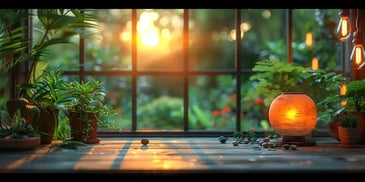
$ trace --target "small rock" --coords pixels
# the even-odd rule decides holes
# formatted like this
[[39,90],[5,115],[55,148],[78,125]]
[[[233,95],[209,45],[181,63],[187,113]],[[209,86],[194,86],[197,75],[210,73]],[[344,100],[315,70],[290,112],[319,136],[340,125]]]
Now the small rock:
[[147,145],[149,142],[149,140],[144,138],[145,139],[141,139],[141,143],[144,145]]

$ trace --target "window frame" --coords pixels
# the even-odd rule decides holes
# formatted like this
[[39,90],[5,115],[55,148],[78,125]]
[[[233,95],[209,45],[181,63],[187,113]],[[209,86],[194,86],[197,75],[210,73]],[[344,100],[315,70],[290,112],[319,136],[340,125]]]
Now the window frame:
[[[236,131],[230,131],[190,131],[188,118],[189,96],[188,92],[189,88],[189,79],[191,76],[204,75],[214,76],[221,75],[233,75],[236,79],[236,87],[235,91],[238,98],[241,98],[241,77],[255,72],[247,69],[241,69],[240,62],[241,52],[236,50],[241,50],[241,41],[235,41],[235,45],[234,60],[235,66],[234,70],[219,71],[215,70],[200,71],[188,70],[189,48],[188,49],[189,39],[189,9],[184,9],[183,19],[183,54],[184,66],[183,71],[153,71],[137,70],[137,39],[136,35],[137,29],[137,9],[131,9],[132,31],[132,70],[93,71],[85,70],[82,65],[85,63],[85,39],[80,38],[79,43],[79,56],[80,66],[79,71],[64,71],[64,75],[75,76],[79,77],[80,81],[84,80],[86,76],[118,76],[127,75],[132,77],[132,91],[132,127],[130,131],[115,131],[108,129],[99,129],[98,134],[102,136],[154,136],[209,136],[230,135],[234,132],[237,131],[241,131],[240,113],[235,111],[236,125]],[[145,75],[158,75],[172,75],[177,74],[183,76],[184,83],[183,84],[183,98],[184,112],[183,127],[182,131],[163,131],[155,130],[151,131],[141,130],[137,128],[137,124],[138,120],[137,115],[137,77]],[[292,9],[286,9],[287,27],[286,26],[287,58],[288,62],[292,62],[292,50],[291,46],[287,46],[292,42]],[[235,20],[236,40],[240,39],[241,32],[240,28],[241,18],[241,9],[235,9]],[[242,107],[241,99],[236,99],[236,110],[240,111]],[[320,131],[318,135],[329,135],[327,131]],[[257,135],[264,135],[263,131],[257,131]]]

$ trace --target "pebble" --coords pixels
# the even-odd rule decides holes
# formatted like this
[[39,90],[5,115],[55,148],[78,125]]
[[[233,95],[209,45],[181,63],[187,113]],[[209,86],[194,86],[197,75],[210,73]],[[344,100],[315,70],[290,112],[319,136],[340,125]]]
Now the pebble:
[[141,143],[144,145],[147,145],[149,142],[149,140],[145,138],[143,139],[141,139]]

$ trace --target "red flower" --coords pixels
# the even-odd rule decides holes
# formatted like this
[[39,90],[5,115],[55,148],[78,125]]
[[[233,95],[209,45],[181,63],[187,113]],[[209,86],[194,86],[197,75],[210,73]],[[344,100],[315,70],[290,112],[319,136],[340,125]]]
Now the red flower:
[[215,117],[220,115],[220,111],[218,110],[213,110],[212,113],[213,117],[214,115]]
[[255,101],[255,103],[259,105],[263,105],[264,104],[264,100],[261,98],[256,98]]
[[225,107],[221,112],[222,115],[229,113],[231,110],[231,108],[229,107]]

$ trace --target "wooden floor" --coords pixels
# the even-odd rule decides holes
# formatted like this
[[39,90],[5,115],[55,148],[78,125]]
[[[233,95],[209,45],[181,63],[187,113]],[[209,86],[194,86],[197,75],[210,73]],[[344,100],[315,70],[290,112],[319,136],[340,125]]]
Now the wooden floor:
[[129,138],[101,138],[100,144],[92,144],[74,149],[55,148],[50,145],[43,145],[34,150],[20,151],[0,151],[0,175],[13,174],[86,174],[123,174],[128,175],[139,174],[224,174],[291,173],[328,173],[335,174],[342,173],[365,174],[365,146],[358,146],[354,148],[342,147],[337,140],[330,138],[315,138],[316,146],[299,147],[295,150],[286,150],[280,147],[274,148],[265,148],[257,144],[240,144],[236,146],[232,145],[232,140],[222,145],[217,138],[208,137],[174,138],[149,138],[149,144],[141,145],[141,138],[127,137]]

